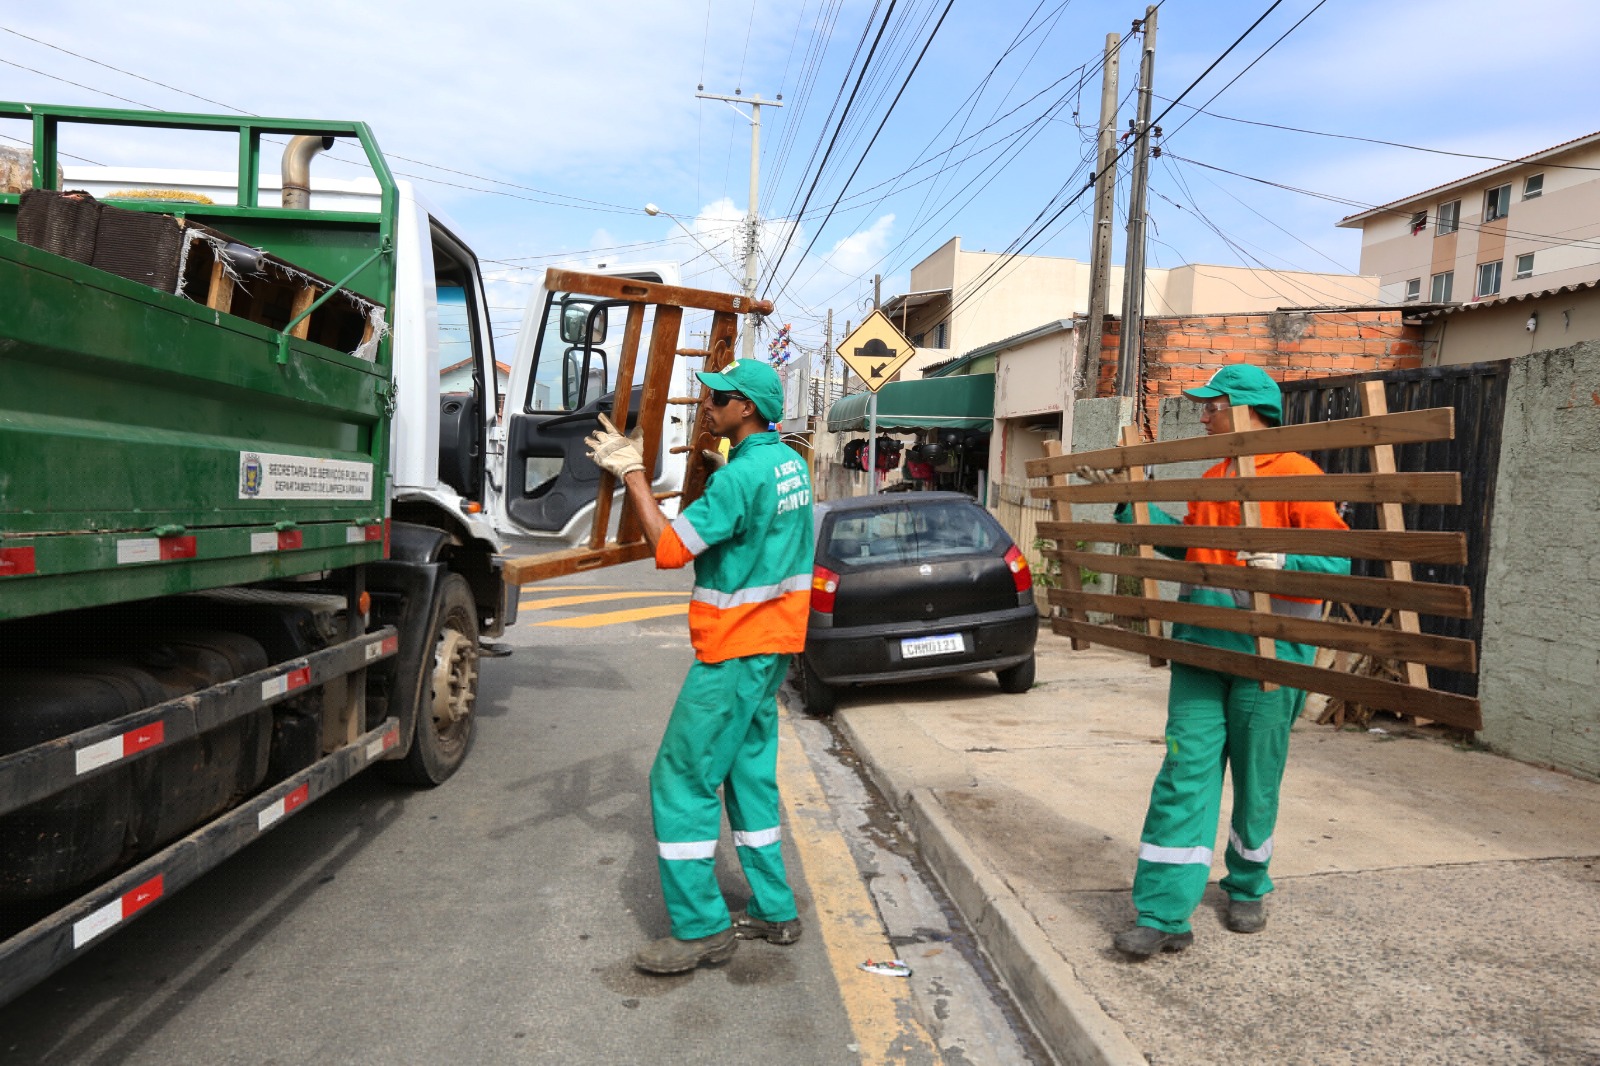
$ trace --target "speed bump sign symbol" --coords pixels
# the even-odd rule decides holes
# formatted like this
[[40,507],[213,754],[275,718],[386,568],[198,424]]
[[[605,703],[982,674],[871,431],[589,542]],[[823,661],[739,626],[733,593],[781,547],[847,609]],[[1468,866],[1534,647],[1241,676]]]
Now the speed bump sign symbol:
[[915,349],[880,310],[874,310],[872,314],[840,343],[836,350],[845,363],[856,373],[868,390],[876,392],[915,356]]

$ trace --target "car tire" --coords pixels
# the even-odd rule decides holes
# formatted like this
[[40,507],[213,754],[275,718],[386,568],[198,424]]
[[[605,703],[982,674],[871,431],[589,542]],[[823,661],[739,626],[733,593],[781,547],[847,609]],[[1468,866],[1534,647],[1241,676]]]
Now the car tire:
[[1035,682],[1036,662],[1034,655],[1030,655],[1026,660],[1011,667],[995,671],[1002,692],[1010,694],[1020,694],[1032,688]]
[[836,708],[837,702],[835,690],[821,679],[802,655],[798,660],[800,693],[806,712],[816,716],[824,716],[832,714]]

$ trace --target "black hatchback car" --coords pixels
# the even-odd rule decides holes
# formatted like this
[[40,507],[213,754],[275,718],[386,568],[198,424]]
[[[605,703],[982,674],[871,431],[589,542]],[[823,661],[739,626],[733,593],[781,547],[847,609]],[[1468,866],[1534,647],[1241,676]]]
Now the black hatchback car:
[[1025,692],[1034,682],[1034,651],[1039,620],[1027,560],[995,519],[970,498],[955,492],[886,493],[817,504],[817,538],[806,649],[797,659],[798,684],[808,711],[819,714],[833,711],[836,690],[849,685],[925,679],[993,669],[1004,692]]

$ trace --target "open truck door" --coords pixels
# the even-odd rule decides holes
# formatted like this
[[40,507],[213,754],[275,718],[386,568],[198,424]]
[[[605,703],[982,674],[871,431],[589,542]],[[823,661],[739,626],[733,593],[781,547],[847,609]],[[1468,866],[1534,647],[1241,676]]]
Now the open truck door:
[[[732,361],[739,314],[771,312],[770,301],[753,302],[741,295],[698,290],[631,277],[553,270],[546,274],[542,315],[537,329],[524,329],[504,419],[505,446],[504,521],[534,535],[556,536],[576,546],[506,561],[505,581],[517,585],[646,557],[650,550],[616,480],[588,459],[584,438],[598,427],[602,412],[620,429],[642,426],[642,448],[659,501],[685,503],[700,495],[706,475],[700,450],[714,444],[699,412],[700,387],[687,388],[679,358],[702,358],[706,369],[717,370]],[[711,311],[712,321],[706,349],[681,349],[679,339],[685,310]]]

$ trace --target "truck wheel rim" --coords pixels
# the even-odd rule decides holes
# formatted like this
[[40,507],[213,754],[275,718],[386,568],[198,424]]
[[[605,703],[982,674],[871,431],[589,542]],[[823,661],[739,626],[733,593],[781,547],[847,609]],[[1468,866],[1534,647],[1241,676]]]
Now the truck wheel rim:
[[432,715],[436,731],[446,737],[466,722],[471,712],[476,686],[477,658],[475,645],[466,635],[455,629],[445,629],[436,651],[433,679],[433,702]]

